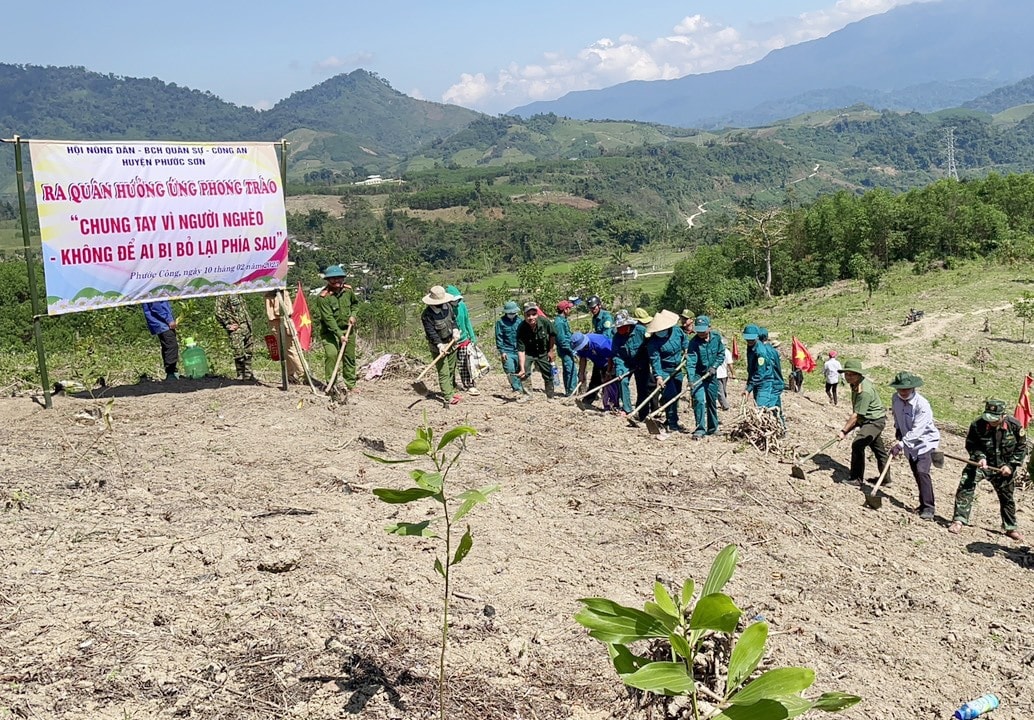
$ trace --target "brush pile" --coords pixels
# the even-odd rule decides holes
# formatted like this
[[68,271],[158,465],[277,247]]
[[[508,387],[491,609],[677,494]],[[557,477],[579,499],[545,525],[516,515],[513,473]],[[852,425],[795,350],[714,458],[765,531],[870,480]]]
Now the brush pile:
[[788,450],[784,445],[783,439],[785,432],[778,416],[778,408],[761,408],[753,405],[743,406],[738,418],[733,424],[729,433],[729,437],[735,440],[743,440],[749,443],[762,453],[774,453],[781,456],[786,455]]

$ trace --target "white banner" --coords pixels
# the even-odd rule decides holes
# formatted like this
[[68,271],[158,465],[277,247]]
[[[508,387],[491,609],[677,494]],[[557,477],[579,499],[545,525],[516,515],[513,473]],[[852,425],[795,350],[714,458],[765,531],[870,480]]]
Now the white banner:
[[274,143],[73,142],[30,141],[30,152],[41,234],[48,312],[52,315],[166,299],[175,299],[282,288],[287,271],[288,248],[285,207]]

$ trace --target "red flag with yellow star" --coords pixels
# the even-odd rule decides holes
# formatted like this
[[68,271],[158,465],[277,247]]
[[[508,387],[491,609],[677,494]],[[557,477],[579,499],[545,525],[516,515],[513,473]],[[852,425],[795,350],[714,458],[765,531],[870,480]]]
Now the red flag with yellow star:
[[806,372],[811,372],[816,368],[816,363],[805,346],[795,337],[793,337],[791,350],[792,362],[793,366],[801,369]]
[[296,296],[293,304],[292,321],[295,327],[299,342],[304,351],[309,351],[311,345],[312,327],[312,320],[308,307],[306,297],[302,288],[301,284],[299,284]]
[[1019,420],[1024,428],[1028,427],[1034,413],[1032,411],[1030,393],[1031,388],[1034,383],[1034,378],[1029,373],[1025,378],[1014,413],[1014,417]]

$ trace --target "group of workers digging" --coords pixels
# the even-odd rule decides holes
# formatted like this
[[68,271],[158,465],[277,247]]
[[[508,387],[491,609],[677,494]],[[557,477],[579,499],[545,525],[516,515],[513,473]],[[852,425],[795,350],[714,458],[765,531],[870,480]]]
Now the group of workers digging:
[[[691,397],[695,423],[691,436],[695,441],[717,433],[720,424],[718,407],[727,410],[726,383],[732,372],[733,355],[707,316],[661,310],[653,315],[640,308],[609,313],[596,295],[587,299],[593,329],[588,333],[572,332],[568,318],[575,305],[566,299],[557,304],[555,317],[550,319],[536,303],[507,302],[495,326],[496,351],[517,402],[527,402],[533,370],[541,376],[546,397],[575,397],[587,408],[601,398],[604,411],[640,421],[663,414],[661,437],[684,431],[679,418],[679,397]],[[909,372],[898,373],[889,386],[895,390],[892,402],[896,440],[888,449],[882,438],[887,414],[876,387],[856,359],[826,363],[826,391],[832,404],[838,401],[832,372],[842,375],[851,389],[851,412],[834,441],[842,441],[853,432],[848,483],[865,485],[865,449],[871,447],[884,484],[889,483],[890,458],[905,455],[919,490],[919,518],[933,521],[936,508],[930,467],[944,463],[938,448],[940,438],[929,402],[918,391],[923,379]],[[969,522],[977,481],[987,478],[999,497],[1003,528],[1010,539],[1023,540],[1016,526],[1014,475],[1025,459],[1026,441],[1023,426],[1006,412],[1004,401],[991,399],[969,429],[965,445],[969,455],[956,496],[950,532],[957,533]],[[434,286],[424,298],[423,325],[434,356],[444,400],[452,406],[462,401],[455,384],[457,359],[454,347],[476,341],[461,294],[455,287]],[[785,429],[781,395],[785,387],[780,355],[764,328],[749,323],[741,334],[747,346],[747,371],[744,397],[751,394],[757,407],[771,412]],[[469,364],[461,359],[461,380],[470,394],[476,394],[475,379],[462,371]]]

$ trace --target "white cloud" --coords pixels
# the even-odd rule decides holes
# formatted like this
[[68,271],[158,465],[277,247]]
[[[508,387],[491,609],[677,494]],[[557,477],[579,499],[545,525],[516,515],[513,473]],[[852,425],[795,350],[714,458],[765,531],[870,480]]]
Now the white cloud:
[[723,25],[700,14],[684,17],[673,26],[670,35],[653,39],[645,39],[630,35],[602,38],[572,54],[555,51],[544,52],[539,62],[526,64],[513,63],[493,74],[464,72],[458,81],[443,93],[442,101],[497,113],[533,101],[554,99],[572,91],[602,88],[628,81],[668,79],[725,69],[756,61],[772,50],[827,35],[851,22],[886,11],[895,6],[923,0],[837,0],[831,8],[740,28]]
[[358,51],[347,56],[343,59],[332,55],[313,63],[312,68],[313,75],[328,76],[351,70],[362,66],[371,64],[375,59],[375,54],[367,51]]

